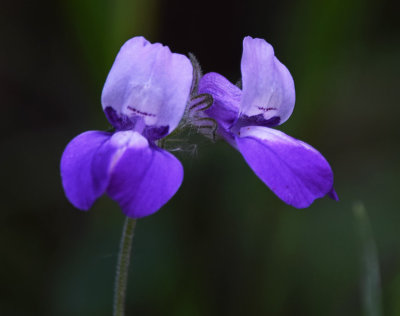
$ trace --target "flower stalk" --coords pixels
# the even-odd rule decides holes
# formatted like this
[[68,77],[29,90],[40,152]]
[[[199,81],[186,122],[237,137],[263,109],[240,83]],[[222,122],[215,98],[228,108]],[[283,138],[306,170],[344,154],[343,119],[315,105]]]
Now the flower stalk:
[[115,284],[114,295],[114,303],[113,316],[125,316],[125,303],[128,273],[131,252],[132,250],[132,243],[136,224],[136,220],[128,217],[126,218],[121,238],[120,247],[117,265]]

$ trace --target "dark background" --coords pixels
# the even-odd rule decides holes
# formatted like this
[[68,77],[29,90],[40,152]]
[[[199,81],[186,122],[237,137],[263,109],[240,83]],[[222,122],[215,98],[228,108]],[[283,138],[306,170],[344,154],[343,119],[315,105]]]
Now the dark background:
[[[380,272],[381,287],[372,287],[372,292],[381,296],[384,315],[400,315],[400,292],[399,125],[400,25],[395,1],[384,0],[224,1],[101,0],[39,1],[1,1],[0,16],[1,175],[0,200],[0,315],[111,315],[113,283],[120,233],[124,218],[117,205],[106,197],[101,198],[88,213],[77,211],[64,197],[59,174],[59,162],[64,147],[76,135],[86,130],[103,130],[109,128],[100,105],[101,89],[119,47],[130,37],[142,35],[153,42],[162,42],[176,52],[196,54],[205,72],[218,71],[235,83],[239,78],[243,36],[263,37],[273,45],[277,56],[291,71],[296,84],[297,100],[293,116],[280,129],[317,147],[330,162],[335,174],[335,185],[341,201],[336,203],[327,198],[318,200],[308,209],[298,210],[284,204],[254,175],[238,152],[223,142],[214,143],[195,135],[186,146],[189,150],[176,153],[185,166],[185,180],[179,192],[160,212],[138,221],[128,290],[127,315],[364,315],[363,291],[369,291],[363,279]],[[372,236],[376,243],[380,268],[366,274],[363,267],[371,258],[362,250]],[[354,203],[363,203],[370,220],[370,229],[354,215]],[[367,228],[367,239],[359,236],[360,227]],[[190,144],[197,144],[197,152],[190,151]]]

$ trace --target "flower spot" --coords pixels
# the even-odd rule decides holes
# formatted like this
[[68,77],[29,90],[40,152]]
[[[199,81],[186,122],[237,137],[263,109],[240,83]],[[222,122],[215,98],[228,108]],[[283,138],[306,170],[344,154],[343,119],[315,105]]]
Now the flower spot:
[[151,113],[140,111],[130,106],[126,107],[134,113],[137,114],[144,116],[151,117],[156,117],[156,115]]
[[264,112],[267,112],[273,110],[277,110],[277,108],[273,107],[262,107],[258,106],[257,108],[260,110]]

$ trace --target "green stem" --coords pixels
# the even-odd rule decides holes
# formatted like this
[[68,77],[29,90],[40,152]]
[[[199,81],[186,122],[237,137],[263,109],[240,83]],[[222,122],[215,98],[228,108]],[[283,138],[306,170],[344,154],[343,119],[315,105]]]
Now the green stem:
[[115,283],[114,298],[114,307],[113,316],[124,316],[125,310],[125,301],[127,284],[129,264],[130,262],[130,257],[135,226],[136,226],[136,220],[131,218],[127,217],[124,225],[120,245],[117,267]]

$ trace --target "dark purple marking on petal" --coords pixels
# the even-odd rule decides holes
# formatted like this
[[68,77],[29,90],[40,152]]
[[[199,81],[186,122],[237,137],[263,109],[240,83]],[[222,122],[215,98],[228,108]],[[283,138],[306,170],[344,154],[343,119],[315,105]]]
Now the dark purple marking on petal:
[[156,115],[154,114],[141,111],[138,110],[131,106],[127,106],[127,108],[133,112],[134,114],[138,114],[144,116],[152,117],[156,117]]
[[152,114],[144,112],[141,112],[140,115],[129,116],[117,113],[112,107],[106,107],[104,111],[110,123],[115,127],[117,131],[134,130],[138,132],[144,136],[149,140],[153,141],[164,137],[168,134],[170,130],[170,126],[144,126],[143,115],[147,115],[151,116]]
[[263,112],[267,112],[273,110],[277,110],[277,108],[273,107],[264,107],[258,106],[257,108],[263,111]]
[[134,129],[135,126],[138,120],[138,117],[131,117],[121,114],[117,113],[115,109],[114,110],[111,106],[107,106],[104,110],[106,116],[109,121],[116,129],[117,130],[127,130]]
[[276,116],[273,117],[269,119],[265,119],[263,115],[264,114],[257,114],[259,115],[251,116],[241,115],[237,121],[232,129],[234,131],[239,131],[241,127],[252,126],[256,126],[273,127],[279,125],[280,121],[280,117]]
[[146,127],[143,132],[143,136],[144,136],[149,140],[154,141],[162,138],[168,135],[169,131],[169,126],[146,126]]

